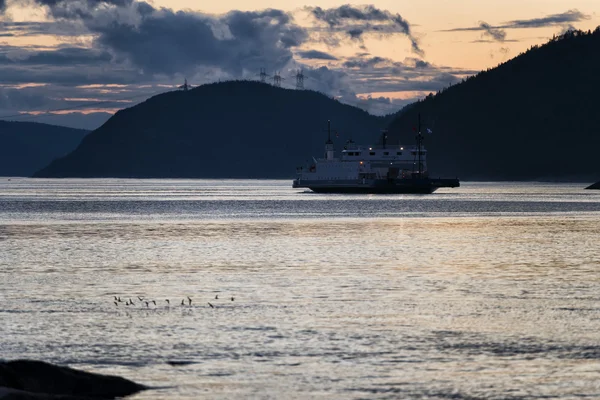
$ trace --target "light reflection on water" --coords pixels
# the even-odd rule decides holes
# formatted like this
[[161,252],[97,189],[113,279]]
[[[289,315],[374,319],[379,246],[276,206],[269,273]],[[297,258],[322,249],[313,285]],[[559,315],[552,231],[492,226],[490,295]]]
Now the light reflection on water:
[[[547,398],[600,397],[600,290],[599,273],[600,193],[580,190],[581,185],[473,183],[427,196],[345,196],[308,194],[291,188],[288,181],[13,180],[0,182],[0,306],[1,330],[0,354],[5,358],[33,358],[126,377],[165,388],[136,395],[135,399],[168,398],[470,398]],[[136,306],[113,305],[113,296],[134,300]],[[147,308],[136,296],[157,300]],[[193,306],[179,305],[189,295]],[[181,361],[183,365],[170,366],[168,361]]]

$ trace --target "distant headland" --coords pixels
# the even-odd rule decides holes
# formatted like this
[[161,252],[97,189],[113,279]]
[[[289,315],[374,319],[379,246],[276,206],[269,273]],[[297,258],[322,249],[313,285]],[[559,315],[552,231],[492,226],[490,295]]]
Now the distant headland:
[[25,177],[30,176],[56,158],[67,155],[77,147],[83,138],[89,131],[39,123],[25,122],[13,122],[0,120],[0,176],[18,176]]

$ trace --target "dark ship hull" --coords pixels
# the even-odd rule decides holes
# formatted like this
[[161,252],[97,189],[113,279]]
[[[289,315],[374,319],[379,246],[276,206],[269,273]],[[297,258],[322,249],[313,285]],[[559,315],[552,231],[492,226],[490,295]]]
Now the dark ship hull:
[[303,180],[297,179],[293,181],[293,188],[307,188],[317,193],[336,193],[389,194],[430,194],[439,188],[448,187],[453,188],[461,186],[458,179],[425,178],[423,179],[412,178],[414,179],[386,180],[367,180],[363,181],[349,180]]

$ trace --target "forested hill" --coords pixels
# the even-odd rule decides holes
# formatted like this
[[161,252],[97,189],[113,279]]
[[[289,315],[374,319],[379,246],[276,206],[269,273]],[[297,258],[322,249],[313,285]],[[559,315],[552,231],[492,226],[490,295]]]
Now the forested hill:
[[36,171],[43,167],[56,158],[66,155],[76,148],[88,131],[38,123],[0,121],[0,176],[30,176]]
[[457,176],[463,179],[518,180],[544,179],[569,180],[597,180],[600,175],[600,27],[593,32],[576,31],[554,38],[542,46],[535,46],[523,54],[494,68],[483,72],[409,107],[392,122],[389,128],[393,140],[414,143],[413,129],[420,113],[424,122],[423,131],[429,128],[434,132],[426,137],[425,145],[429,152],[429,168],[433,175]]
[[134,107],[119,111],[101,127],[87,136],[76,150],[36,173],[37,177],[108,177],[205,178],[288,178],[294,176],[295,168],[314,156],[322,157],[326,135],[327,120],[331,120],[332,128],[339,132],[339,138],[334,137],[338,148],[342,147],[342,142],[350,138],[358,142],[370,143],[376,140],[380,131],[388,125],[391,118],[373,116],[362,110],[339,102],[317,92],[282,89],[258,82],[232,81],[206,85],[187,91],[176,91],[156,96]]

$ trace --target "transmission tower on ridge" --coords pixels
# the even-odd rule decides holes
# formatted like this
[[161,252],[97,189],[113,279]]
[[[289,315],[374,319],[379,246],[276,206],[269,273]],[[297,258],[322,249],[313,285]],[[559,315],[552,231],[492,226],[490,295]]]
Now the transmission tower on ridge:
[[274,85],[276,87],[281,87],[282,81],[286,79],[282,78],[279,72],[276,72],[273,77]]
[[303,90],[304,88],[304,80],[305,76],[302,69],[301,69],[299,70],[298,70],[295,76],[296,80],[296,89],[299,90]]
[[186,78],[183,85],[182,85],[177,88],[184,90],[182,91],[187,91],[192,88],[192,85],[189,85]]
[[265,68],[261,68],[260,71],[260,73],[258,74],[262,83],[266,83],[266,80],[268,76]]

